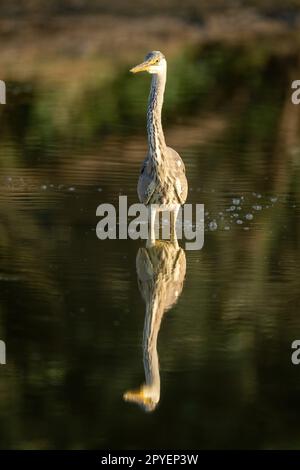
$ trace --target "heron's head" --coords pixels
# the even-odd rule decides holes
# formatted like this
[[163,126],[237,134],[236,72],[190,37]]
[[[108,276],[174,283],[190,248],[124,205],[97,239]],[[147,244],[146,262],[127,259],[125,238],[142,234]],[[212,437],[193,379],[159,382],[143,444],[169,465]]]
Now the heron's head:
[[150,412],[154,411],[157,406],[160,397],[156,395],[158,394],[152,389],[153,388],[146,385],[142,385],[138,390],[132,390],[125,392],[123,396],[124,400],[130,402],[135,403],[141,406],[146,412]]
[[136,73],[140,72],[145,71],[151,74],[158,74],[164,71],[166,67],[166,60],[164,55],[159,51],[152,51],[147,54],[143,62],[137,65],[130,70],[132,73]]

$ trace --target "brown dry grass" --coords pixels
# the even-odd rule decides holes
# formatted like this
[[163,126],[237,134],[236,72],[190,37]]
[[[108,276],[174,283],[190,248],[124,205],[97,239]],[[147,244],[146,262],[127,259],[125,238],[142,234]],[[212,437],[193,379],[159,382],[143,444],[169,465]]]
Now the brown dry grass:
[[3,18],[0,22],[1,57],[0,61],[3,78],[26,79],[39,78],[60,80],[64,77],[82,79],[87,75],[91,76],[94,69],[104,79],[109,76],[115,67],[135,61],[138,56],[143,56],[146,50],[161,49],[169,56],[186,46],[211,41],[241,41],[268,36],[281,37],[291,31],[289,24],[283,20],[263,17],[253,10],[244,10],[231,12],[226,15],[214,14],[207,17],[204,23],[187,21],[169,16],[135,17],[128,17],[98,14],[94,15],[73,15],[42,17],[25,17]]

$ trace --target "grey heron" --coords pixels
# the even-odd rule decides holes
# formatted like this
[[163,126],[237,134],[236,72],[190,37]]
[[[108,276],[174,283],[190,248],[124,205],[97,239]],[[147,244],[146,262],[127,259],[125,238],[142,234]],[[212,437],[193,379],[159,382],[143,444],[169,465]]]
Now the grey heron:
[[161,117],[167,73],[167,63],[164,55],[159,51],[153,51],[148,53],[142,63],[133,67],[130,71],[134,73],[145,71],[153,75],[148,102],[147,116],[148,152],[142,166],[137,189],[140,202],[149,207],[150,231],[149,245],[155,243],[155,218],[158,211],[168,211],[171,215],[172,223],[171,230],[176,240],[175,224],[180,206],[184,204],[186,200],[188,191],[188,184],[185,172],[185,167],[181,158],[177,152],[166,144],[162,126]]

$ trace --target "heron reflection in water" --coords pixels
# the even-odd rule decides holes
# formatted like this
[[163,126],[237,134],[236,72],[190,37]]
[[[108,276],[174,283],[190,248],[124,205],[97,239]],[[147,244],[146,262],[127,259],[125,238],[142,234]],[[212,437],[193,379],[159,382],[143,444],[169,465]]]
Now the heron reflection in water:
[[160,399],[160,380],[159,361],[157,349],[157,339],[164,313],[174,305],[175,305],[182,291],[186,270],[186,258],[184,250],[176,243],[168,241],[156,241],[155,245],[145,248],[140,248],[137,254],[136,261],[136,268],[139,288],[146,305],[146,307],[143,336],[143,357],[145,376],[145,382],[141,387],[136,390],[127,391],[124,395],[125,401],[134,402],[142,406],[145,411],[153,411],[156,407]]
[[137,188],[139,200],[148,207],[150,226],[150,236],[148,239],[148,247],[155,243],[155,219],[158,211],[168,211],[171,215],[171,230],[174,238],[176,235],[175,225],[180,206],[184,204],[186,200],[188,191],[188,185],[183,161],[177,152],[166,144],[161,119],[161,115],[164,97],[167,71],[167,63],[164,55],[159,51],[153,51],[148,53],[143,62],[131,69],[132,74],[145,71],[152,74],[152,78],[147,111],[148,152],[142,166]]

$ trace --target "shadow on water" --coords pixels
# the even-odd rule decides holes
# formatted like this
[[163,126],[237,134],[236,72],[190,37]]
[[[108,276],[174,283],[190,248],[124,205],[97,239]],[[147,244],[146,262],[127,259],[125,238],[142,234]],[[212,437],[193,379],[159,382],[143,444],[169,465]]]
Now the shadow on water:
[[[185,269],[185,253],[163,244],[149,250],[141,247],[136,258],[139,286],[146,305],[144,336],[145,384],[136,392],[127,392],[126,398],[153,409],[160,398],[154,413],[145,413],[121,400],[125,390],[132,390],[140,380],[140,334],[143,328],[143,304],[137,291],[135,265],[137,243],[130,240],[96,240],[96,207],[103,202],[117,203],[118,194],[128,194],[128,203],[135,202],[138,172],[146,151],[145,110],[149,84],[145,78],[133,80],[124,69],[105,83],[95,80],[79,83],[8,83],[7,105],[0,107],[0,206],[1,210],[0,233],[0,338],[7,344],[7,364],[0,369],[0,448],[246,448],[299,447],[299,370],[290,363],[291,342],[300,335],[299,302],[299,204],[300,108],[291,104],[291,81],[300,77],[297,43],[286,49],[264,41],[236,46],[214,44],[188,50],[170,60],[164,115],[167,142],[179,152],[185,161],[190,190],[188,202],[205,203],[205,246],[200,252],[186,252],[187,275],[179,303],[174,304],[181,291]],[[159,373],[156,343],[158,334],[162,348]],[[173,309],[160,326],[163,314],[173,304]]]

